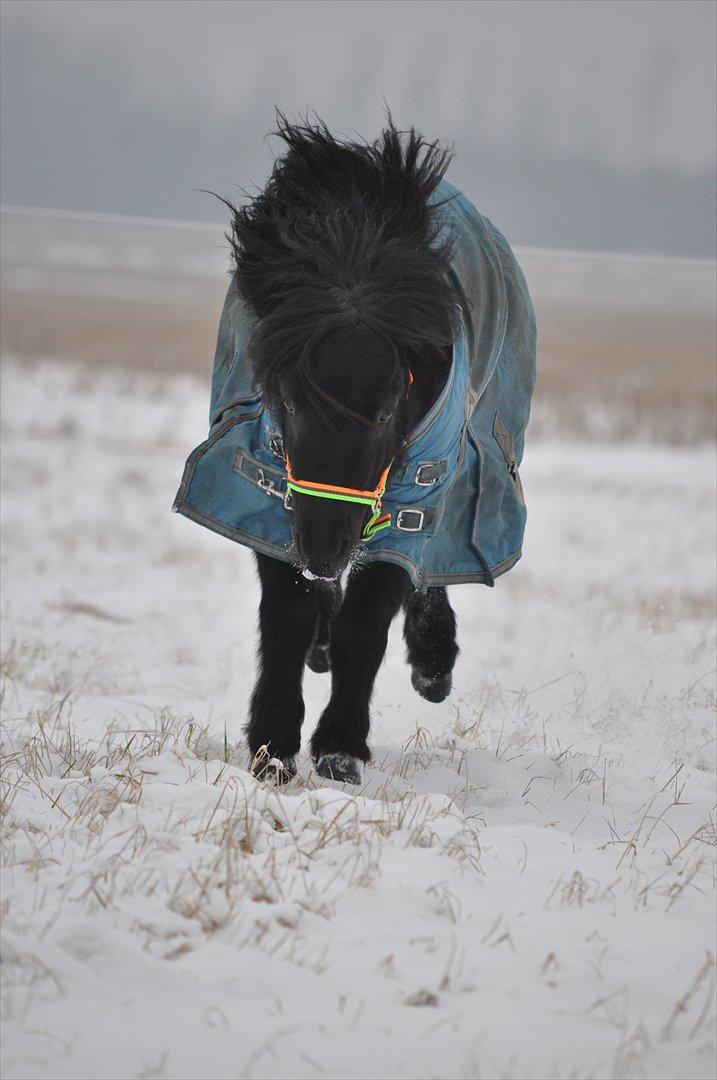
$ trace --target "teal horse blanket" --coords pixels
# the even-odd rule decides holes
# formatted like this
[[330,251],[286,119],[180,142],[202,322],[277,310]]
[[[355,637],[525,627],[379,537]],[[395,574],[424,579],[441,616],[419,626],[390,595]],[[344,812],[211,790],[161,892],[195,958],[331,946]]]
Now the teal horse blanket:
[[[365,544],[364,561],[386,561],[405,568],[417,589],[474,581],[490,585],[521,558],[527,512],[519,471],[535,379],[536,333],[534,312],[524,276],[506,239],[458,190],[443,180],[433,198],[442,203],[443,227],[453,236],[452,270],[458,301],[455,313],[452,365],[445,385],[435,404],[410,435],[404,459],[389,475],[381,513],[391,513],[391,523]],[[285,507],[286,479],[280,426],[255,389],[247,353],[253,319],[231,284],[221,317],[213,369],[209,436],[189,455],[174,506],[175,511],[234,541],[281,560],[293,559],[291,513]]]

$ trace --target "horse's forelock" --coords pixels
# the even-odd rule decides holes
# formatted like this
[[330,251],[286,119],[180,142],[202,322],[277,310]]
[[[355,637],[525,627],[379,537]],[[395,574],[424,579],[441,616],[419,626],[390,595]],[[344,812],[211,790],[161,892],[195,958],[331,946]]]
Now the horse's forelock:
[[[234,211],[231,234],[236,286],[257,320],[250,353],[256,378],[269,402],[276,400],[282,375],[302,368],[316,343],[338,328],[350,326],[389,342],[396,357],[437,352],[451,339],[451,310],[454,299],[449,277],[450,241],[441,237],[440,208],[428,202],[446,170],[451,154],[413,132],[400,133],[391,121],[375,144],[340,142],[321,121],[292,124],[279,113],[279,135],[289,149],[276,163],[266,188],[248,204]],[[330,395],[324,395],[324,408],[330,408]]]

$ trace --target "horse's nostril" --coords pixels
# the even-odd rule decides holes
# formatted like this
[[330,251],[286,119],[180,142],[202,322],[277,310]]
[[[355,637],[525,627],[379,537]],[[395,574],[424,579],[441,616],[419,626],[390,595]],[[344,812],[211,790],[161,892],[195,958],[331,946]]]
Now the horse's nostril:
[[296,522],[294,533],[295,544],[300,557],[305,561],[329,564],[347,556],[350,544],[348,539],[339,529],[327,528],[325,522],[306,521]]
[[326,543],[307,543],[305,537],[302,541],[297,535],[296,545],[301,561],[310,572],[318,577],[335,578],[344,570],[348,560],[350,545],[340,538]]
[[330,555],[333,559],[339,558],[344,552],[346,548],[346,544],[344,539],[339,537],[335,539]]

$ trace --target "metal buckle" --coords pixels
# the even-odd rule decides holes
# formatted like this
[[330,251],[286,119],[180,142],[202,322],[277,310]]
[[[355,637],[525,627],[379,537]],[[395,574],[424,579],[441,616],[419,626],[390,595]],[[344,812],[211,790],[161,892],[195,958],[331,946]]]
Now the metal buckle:
[[259,468],[258,470],[257,485],[267,494],[283,499],[285,498],[284,494],[280,491],[276,490],[274,480],[270,477],[265,476],[263,469]]
[[[422,509],[404,508],[399,511],[396,518],[396,528],[403,531],[412,532],[417,532],[422,530],[424,526],[425,514]],[[403,524],[409,514],[417,518],[417,524]]]
[[[421,461],[416,472],[416,480],[413,482],[421,487],[431,487],[432,484],[437,484],[446,471],[445,466],[445,461]],[[429,472],[433,469],[435,474],[427,480],[421,480],[421,474],[424,470]]]

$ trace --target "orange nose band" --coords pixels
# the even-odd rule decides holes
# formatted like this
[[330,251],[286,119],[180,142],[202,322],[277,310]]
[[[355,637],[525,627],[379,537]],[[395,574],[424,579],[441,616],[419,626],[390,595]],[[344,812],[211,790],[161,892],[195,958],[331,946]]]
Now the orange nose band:
[[380,476],[379,481],[375,489],[371,490],[357,489],[346,487],[296,479],[292,472],[290,462],[287,456],[286,460],[287,480],[287,490],[291,490],[320,497],[332,498],[371,505],[382,497],[384,493],[388,475],[391,465],[387,466]]

